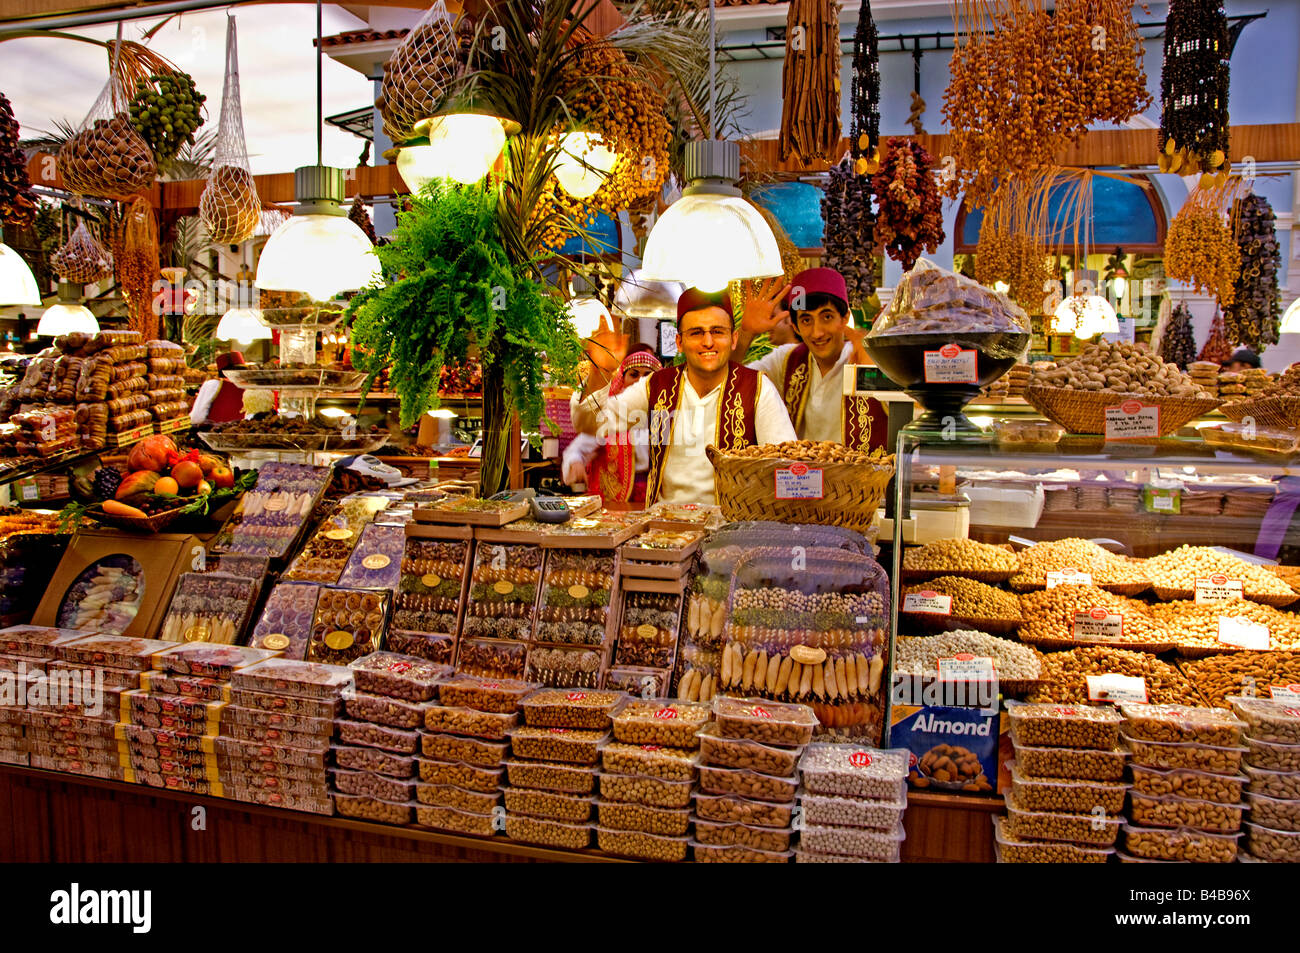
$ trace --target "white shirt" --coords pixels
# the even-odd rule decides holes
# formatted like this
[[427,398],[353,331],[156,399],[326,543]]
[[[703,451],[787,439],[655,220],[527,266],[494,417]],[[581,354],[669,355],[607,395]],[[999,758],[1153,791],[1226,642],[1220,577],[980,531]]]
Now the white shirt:
[[[799,437],[804,440],[842,442],[843,383],[843,368],[851,360],[853,353],[852,343],[846,341],[839,357],[829,374],[823,375],[816,359],[811,360],[812,374]],[[749,364],[750,368],[760,371],[775,384],[778,391],[784,386],[784,376],[787,358],[799,344],[791,343],[776,348],[763,357]]]
[[[717,445],[718,403],[722,389],[721,384],[701,398],[686,375],[679,406],[673,420],[671,443],[665,454],[659,500],[668,503],[687,503],[716,504],[715,472],[704,451],[709,444]],[[598,412],[598,435],[626,431],[630,433],[634,442],[648,443],[649,431],[648,376],[605,402]],[[795,432],[775,387],[760,377],[758,384],[755,427],[758,444],[768,444],[796,440]],[[598,410],[590,396],[585,402],[594,411]]]

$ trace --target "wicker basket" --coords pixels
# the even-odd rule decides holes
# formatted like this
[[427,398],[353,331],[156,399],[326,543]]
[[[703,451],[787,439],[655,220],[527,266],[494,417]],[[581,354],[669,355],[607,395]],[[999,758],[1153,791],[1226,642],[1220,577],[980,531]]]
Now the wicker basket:
[[[1151,588],[1153,584],[1148,580],[1131,582],[1105,582],[1099,583],[1094,581],[1093,585],[1097,588],[1113,594],[1125,596],[1135,596]],[[1022,574],[1012,576],[1008,582],[1009,588],[1015,593],[1027,593],[1046,589],[1046,581],[1034,581],[1029,577]]]
[[87,508],[86,515],[98,522],[124,529],[144,533],[156,533],[161,532],[182,515],[185,508],[181,507],[156,513],[144,518],[126,516],[106,513],[98,505]]
[[1112,640],[1092,640],[1034,636],[1023,632],[1018,637],[1022,643],[1044,651],[1063,650],[1085,647],[1101,647],[1121,649],[1130,651],[1157,654],[1173,649],[1177,643],[1171,640],[1162,641]]
[[863,532],[875,525],[889,483],[895,471],[892,457],[879,464],[837,463],[804,464],[823,471],[823,497],[819,499],[775,499],[775,471],[802,461],[731,456],[710,445],[705,451],[716,472],[716,491],[718,503],[725,518],[731,521],[760,520],[793,523],[836,525]]
[[1285,430],[1295,430],[1300,428],[1300,397],[1274,396],[1252,398],[1224,404],[1220,407],[1220,411],[1231,420],[1239,423],[1248,417],[1253,418],[1257,426]]
[[1025,400],[1047,418],[1059,424],[1072,434],[1105,434],[1105,409],[1130,399],[1134,399],[1160,407],[1160,437],[1168,436],[1187,423],[1220,406],[1218,398],[1155,398],[1132,394],[1030,386],[1025,391]]
[[922,582],[945,576],[956,576],[990,584],[997,584],[1007,581],[1012,574],[1013,570],[977,570],[969,569],[951,570],[912,569],[902,568],[902,577],[905,582]]
[[[1244,600],[1277,608],[1281,608],[1289,605],[1300,599],[1300,594],[1253,593],[1244,595]],[[1153,589],[1157,598],[1164,602],[1179,601],[1190,601],[1195,599],[1195,590],[1155,585]]]

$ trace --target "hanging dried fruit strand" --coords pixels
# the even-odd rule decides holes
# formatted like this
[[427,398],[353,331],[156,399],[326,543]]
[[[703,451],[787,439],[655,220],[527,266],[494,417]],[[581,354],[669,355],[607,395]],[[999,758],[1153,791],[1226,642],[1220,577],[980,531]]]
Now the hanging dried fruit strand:
[[872,187],[877,197],[878,215],[876,230],[877,245],[892,258],[902,263],[904,270],[910,269],[923,252],[933,252],[944,240],[945,234],[942,222],[942,201],[931,168],[933,161],[928,152],[918,143],[908,138],[896,137],[888,140],[880,169],[872,179]]
[[1198,355],[1198,360],[1223,364],[1230,358],[1233,349],[1231,343],[1227,339],[1222,311],[1218,311],[1213,320],[1209,337]]
[[1228,92],[1229,88],[1229,44],[1227,18],[1219,0],[1171,0],[1166,20],[1161,79],[1161,120],[1158,139],[1160,171],[1185,175],[1200,173],[1221,176],[1217,184],[1222,185],[1226,178],[1229,150]]
[[1165,252],[1165,268],[1168,277],[1189,283],[1199,293],[1215,294],[1221,307],[1226,308],[1234,301],[1234,284],[1241,265],[1238,247],[1219,207],[1220,193],[1197,190],[1193,192],[1175,217],[1167,233]]
[[876,218],[872,205],[872,176],[856,173],[851,166],[852,158],[846,158],[829,169],[821,203],[821,209],[824,222],[824,250],[822,265],[837,269],[844,277],[851,307],[858,308],[874,293],[876,265],[874,260]]
[[782,78],[783,109],[780,136],[780,155],[783,160],[793,155],[806,165],[818,161],[832,161],[841,139],[839,70],[841,59],[837,4],[832,0],[790,0],[787,15],[786,46]]
[[1163,361],[1176,364],[1181,370],[1186,370],[1188,365],[1197,359],[1195,341],[1190,312],[1184,303],[1180,302],[1172,313],[1166,330],[1159,347],[1159,356]]
[[[852,157],[878,162],[879,131],[880,117],[879,110],[880,90],[878,36],[869,1],[860,3],[859,18],[853,42],[853,75],[850,97],[851,122],[850,133],[850,146]],[[875,173],[875,167],[857,170]]]
[[28,177],[25,155],[19,147],[19,126],[13,114],[9,100],[0,93],[0,225],[8,224],[18,228],[30,226],[35,220],[37,202]]
[[1275,216],[1269,202],[1261,195],[1251,194],[1238,199],[1233,205],[1231,217],[1235,225],[1235,234],[1241,264],[1236,277],[1232,304],[1224,306],[1225,332],[1234,343],[1260,351],[1266,346],[1277,343],[1279,330],[1279,294],[1278,273],[1281,261],[1280,249],[1275,230]]
[[142,197],[131,202],[122,224],[120,251],[117,255],[117,276],[129,308],[129,327],[141,333],[146,341],[159,338],[159,317],[154,308],[154,284],[160,280],[159,250],[154,213],[148,200]]

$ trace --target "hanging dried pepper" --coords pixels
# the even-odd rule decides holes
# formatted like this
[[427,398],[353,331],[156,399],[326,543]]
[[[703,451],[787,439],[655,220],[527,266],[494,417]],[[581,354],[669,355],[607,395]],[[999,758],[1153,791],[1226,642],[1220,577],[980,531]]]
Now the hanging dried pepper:
[[933,161],[928,152],[914,140],[902,137],[888,139],[880,169],[872,179],[872,186],[877,197],[878,211],[876,230],[877,245],[888,255],[901,263],[905,270],[910,269],[923,252],[933,252],[944,240],[945,234],[942,222],[942,201],[931,168]]

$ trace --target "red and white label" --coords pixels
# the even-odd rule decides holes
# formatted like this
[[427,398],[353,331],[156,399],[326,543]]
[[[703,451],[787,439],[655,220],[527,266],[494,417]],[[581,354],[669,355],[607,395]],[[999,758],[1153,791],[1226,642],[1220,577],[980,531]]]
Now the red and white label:
[[952,599],[951,595],[941,594],[931,590],[925,590],[920,592],[906,594],[902,611],[906,613],[919,613],[945,615],[951,615]]
[[671,720],[676,718],[678,714],[676,710],[670,707],[664,707],[655,711],[654,718],[661,720]]
[[949,343],[936,350],[924,352],[924,382],[929,383],[961,383],[978,384],[977,353],[974,349],[964,349],[954,343]]
[[580,692],[571,692],[566,695],[567,700],[572,701],[581,701],[587,698],[586,693]]
[[642,750],[651,751],[659,751],[662,747],[661,745],[651,744],[644,744],[640,746]]
[[1090,573],[1077,570],[1073,568],[1064,568],[1056,571],[1049,571],[1045,573],[1045,588],[1050,589],[1060,585],[1092,585],[1093,579]]
[[1086,676],[1089,700],[1101,702],[1124,702],[1147,703],[1148,697],[1146,683],[1144,678],[1113,673]]
[[871,754],[865,751],[855,751],[849,755],[848,760],[849,764],[854,767],[861,768],[870,766],[873,760]]
[[755,706],[748,710],[750,715],[761,718],[769,718],[773,717],[770,711],[760,706]]
[[404,661],[395,661],[390,664],[389,669],[393,674],[403,674],[409,671],[414,667],[413,663]]
[[996,667],[992,657],[981,657],[968,653],[960,653],[954,656],[936,659],[939,681],[994,681],[996,677]]
[[1065,717],[1070,717],[1080,715],[1080,711],[1076,708],[1058,707],[1053,709],[1053,713]]
[[824,469],[814,468],[802,463],[795,463],[788,467],[777,467],[774,472],[774,498],[779,500],[820,499],[824,498]]
[[1152,438],[1160,437],[1160,406],[1145,404],[1137,400],[1127,400],[1118,405],[1105,407],[1105,437],[1107,441]]
[[497,689],[501,688],[501,684],[497,682],[487,682],[481,684],[481,687],[485,689]]
[[1073,639],[1083,641],[1113,641],[1123,637],[1123,615],[1098,607],[1087,611],[1075,613],[1072,627]]
[[569,733],[571,729],[557,727],[549,728],[550,733],[559,734],[565,734]]
[[1265,650],[1270,649],[1270,631],[1268,627],[1243,617],[1233,616],[1219,616],[1218,641],[1222,644],[1244,649]]
[[1245,595],[1242,580],[1232,579],[1221,573],[1215,573],[1208,577],[1195,579],[1195,603],[1201,603],[1243,600]]

